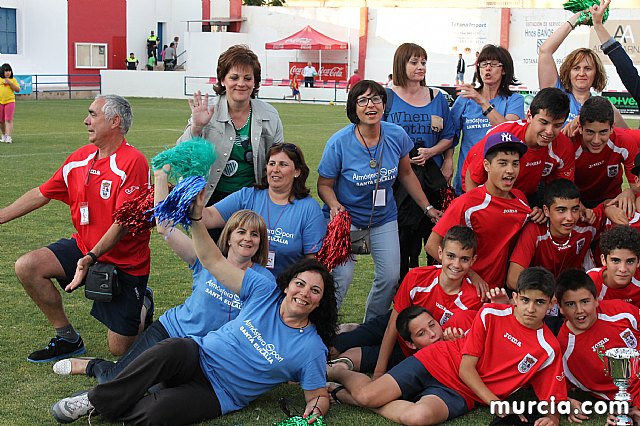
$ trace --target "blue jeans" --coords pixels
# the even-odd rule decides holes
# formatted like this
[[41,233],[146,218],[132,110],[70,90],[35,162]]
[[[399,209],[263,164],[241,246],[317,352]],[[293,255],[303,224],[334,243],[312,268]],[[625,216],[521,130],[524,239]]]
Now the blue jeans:
[[[394,220],[385,224],[371,228],[370,238],[371,242],[371,253],[374,264],[374,280],[366,302],[364,321],[387,313],[397,289],[400,273],[400,251],[397,221]],[[336,296],[339,308],[344,299],[351,284],[355,267],[355,257],[353,256],[348,262],[335,268],[333,274],[337,289]]]
[[106,360],[97,358],[90,361],[86,368],[86,375],[90,377],[95,377],[100,384],[112,381],[119,373],[142,353],[153,346],[157,343],[166,339],[170,338],[168,333],[160,321],[154,321],[135,341],[125,354],[116,362]]

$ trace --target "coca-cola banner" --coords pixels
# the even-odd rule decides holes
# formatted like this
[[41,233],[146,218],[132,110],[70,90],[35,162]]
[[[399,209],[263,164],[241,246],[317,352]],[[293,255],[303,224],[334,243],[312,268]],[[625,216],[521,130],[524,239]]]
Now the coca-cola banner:
[[[311,63],[316,69],[318,73],[317,79],[325,81],[346,81],[348,77],[347,64],[345,63],[341,64],[333,63],[322,63],[321,68],[318,63]],[[302,75],[303,68],[307,66],[307,62],[289,62],[289,78],[291,79],[295,73]]]

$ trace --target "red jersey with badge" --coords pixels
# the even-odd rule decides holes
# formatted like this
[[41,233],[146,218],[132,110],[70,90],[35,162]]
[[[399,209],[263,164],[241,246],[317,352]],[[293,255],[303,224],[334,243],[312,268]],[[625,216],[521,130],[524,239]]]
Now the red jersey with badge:
[[[540,182],[543,178],[549,181],[562,178],[574,180],[575,155],[572,143],[564,134],[560,133],[548,146],[534,149],[530,147],[520,160],[520,170],[513,189],[518,189],[528,196],[536,193]],[[465,190],[464,183],[467,170],[469,171],[471,179],[478,185],[484,184],[488,176],[483,166],[484,154],[484,148],[487,137],[493,133],[506,132],[513,134],[524,142],[526,130],[529,125],[526,121],[513,121],[499,124],[488,131],[486,136],[471,148],[463,164],[462,173],[463,190]]]
[[[149,186],[149,168],[145,155],[124,141],[119,148],[108,158],[97,159],[97,148],[90,144],[80,148],[69,156],[61,167],[49,180],[39,187],[41,193],[47,198],[59,200],[69,205],[73,224],[77,232],[73,235],[80,249],[84,254],[93,248],[113,224],[113,213],[126,201],[136,198],[140,193],[140,189]],[[101,261],[114,264],[127,273],[136,276],[148,275],[150,267],[150,255],[149,246],[150,232],[144,232],[134,236],[127,234],[110,250],[100,257]]]
[[[573,334],[567,326],[566,320],[562,326],[557,337],[563,353],[563,363],[566,379],[578,388],[590,393],[601,399],[612,400],[618,389],[613,383],[612,378],[604,373],[604,365],[598,354],[599,347],[603,350],[624,347],[638,349],[640,313],[637,307],[619,300],[605,300],[600,302],[597,311],[598,318],[591,328],[579,334]],[[639,396],[640,387],[637,380],[633,380],[630,391],[635,398]]]
[[[406,308],[414,305],[424,307],[432,313],[434,319],[438,321],[442,327],[449,326],[448,322],[457,315],[458,310],[477,310],[483,305],[475,288],[466,276],[462,281],[460,291],[455,294],[446,294],[439,283],[439,277],[442,272],[442,265],[413,268],[407,273],[394,298],[394,310],[399,313]],[[412,355],[413,350],[407,346],[404,340],[398,335],[397,340],[406,356]],[[464,328],[464,326],[456,325],[456,327]]]
[[640,271],[637,270],[630,282],[624,289],[614,289],[607,287],[604,283],[604,271],[608,268],[604,267],[589,269],[588,274],[594,282],[597,290],[598,300],[621,300],[631,304],[637,307],[640,307]]
[[518,239],[510,258],[510,262],[516,263],[524,268],[532,266],[541,266],[552,272],[556,278],[564,270],[570,268],[591,269],[595,264],[590,252],[590,245],[599,232],[595,227],[583,222],[576,224],[569,237],[562,240],[558,240],[553,238],[547,225],[530,222],[524,228]]
[[582,135],[577,135],[574,139],[576,165],[575,176],[575,183],[579,187],[581,199],[585,201],[599,201],[614,198],[621,193],[623,180],[622,173],[623,168],[628,181],[633,182],[636,178],[631,172],[634,165],[634,160],[638,152],[638,142],[632,134],[624,129],[614,128],[608,141],[600,153],[596,154],[590,152],[582,146]]
[[566,386],[562,366],[560,347],[555,337],[545,325],[536,330],[525,327],[516,320],[512,305],[486,304],[477,315],[471,329],[465,338],[450,342],[437,342],[420,350],[414,355],[441,384],[454,390],[463,396],[470,410],[476,403],[483,403],[459,377],[459,368],[463,354],[478,357],[476,368],[480,377],[486,386],[501,400],[530,383],[539,400],[550,401],[554,396],[556,402],[567,400]]
[[488,283],[490,288],[501,287],[505,284],[507,263],[512,246],[518,234],[524,225],[531,210],[526,201],[524,194],[518,190],[511,191],[512,199],[491,196],[483,185],[462,195],[454,200],[434,227],[432,231],[443,237],[450,228],[456,225],[463,225],[471,228],[475,232],[478,242],[477,252],[478,256],[472,268],[477,273]]

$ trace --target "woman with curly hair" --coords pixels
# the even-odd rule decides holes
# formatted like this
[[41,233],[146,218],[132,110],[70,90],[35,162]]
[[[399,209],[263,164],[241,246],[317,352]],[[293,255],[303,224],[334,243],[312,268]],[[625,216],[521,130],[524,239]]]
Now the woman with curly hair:
[[[539,89],[550,87],[556,87],[565,91],[570,98],[570,113],[566,121],[563,131],[567,136],[572,137],[577,133],[579,125],[577,118],[583,103],[590,97],[592,90],[599,93],[605,89],[607,82],[607,75],[604,67],[598,55],[592,50],[588,48],[579,48],[574,50],[565,57],[558,71],[553,55],[571,32],[576,28],[581,11],[573,15],[559,27],[553,33],[539,48],[538,55],[538,73]],[[614,106],[615,120],[615,127],[628,127],[618,110]]]
[[[245,407],[256,398],[281,383],[298,381],[304,392],[306,405],[303,416],[312,424],[316,416],[326,414],[330,405],[326,385],[327,346],[335,336],[337,313],[334,283],[330,273],[314,259],[303,259],[281,274],[277,284],[250,269],[243,270],[231,265],[214,243],[201,220],[205,197],[204,191],[199,194],[191,209],[193,239],[197,255],[203,265],[219,282],[240,296],[243,307],[237,318],[203,337],[164,340],[142,354],[109,383],[102,384],[86,392],[60,400],[52,406],[51,413],[58,422],[68,423],[95,411],[108,419],[143,424],[161,424],[182,425],[208,420]],[[152,394],[146,394],[149,388],[160,383],[165,387]]]

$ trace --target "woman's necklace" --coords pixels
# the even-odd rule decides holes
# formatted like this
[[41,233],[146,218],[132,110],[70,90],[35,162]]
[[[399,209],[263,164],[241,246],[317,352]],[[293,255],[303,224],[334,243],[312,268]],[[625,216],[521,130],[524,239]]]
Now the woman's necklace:
[[231,117],[231,120],[233,125],[235,129],[236,130],[238,131],[245,127],[248,124],[251,117],[252,109],[251,105],[250,104],[249,113],[246,121],[241,127],[237,127],[235,123]]
[[299,327],[299,332],[302,333],[304,332],[304,328],[305,328],[309,325],[310,321],[309,317],[307,317],[307,321],[305,325],[303,327]]
[[378,163],[376,159],[377,153],[378,148],[380,144],[382,132],[381,128],[379,137],[378,142],[374,151],[373,155],[372,155],[369,147],[368,147],[366,139],[365,139],[360,130],[358,125],[356,125],[356,127],[357,131],[361,138],[368,152],[370,160],[369,165],[370,168],[375,169],[378,167]]

